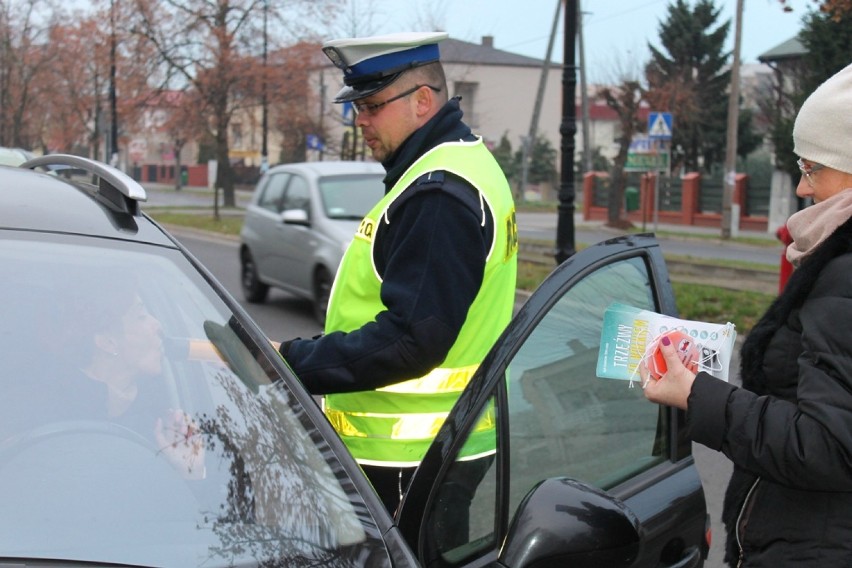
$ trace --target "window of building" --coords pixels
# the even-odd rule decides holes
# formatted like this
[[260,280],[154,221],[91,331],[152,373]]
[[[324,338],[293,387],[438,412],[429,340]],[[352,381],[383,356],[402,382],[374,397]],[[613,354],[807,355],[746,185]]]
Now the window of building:
[[231,124],[231,146],[236,149],[243,147],[243,131],[242,124],[238,123]]
[[479,122],[476,110],[476,93],[478,89],[478,83],[472,82],[455,82],[454,87],[454,92],[452,96],[462,96],[460,105],[464,113],[464,119],[467,124],[474,128],[479,127]]

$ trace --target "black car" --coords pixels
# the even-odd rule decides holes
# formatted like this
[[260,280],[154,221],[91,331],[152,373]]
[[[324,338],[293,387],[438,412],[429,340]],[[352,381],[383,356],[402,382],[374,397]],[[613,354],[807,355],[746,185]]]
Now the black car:
[[[181,244],[139,210],[145,189],[110,166],[74,156],[48,155],[15,168],[0,167],[0,553],[0,565],[75,566],[447,566],[701,566],[707,553],[707,518],[704,496],[680,412],[649,403],[631,383],[594,376],[604,308],[615,301],[674,315],[675,304],[659,246],[649,235],[618,238],[584,250],[557,268],[524,305],[467,388],[424,459],[394,517],[390,516],[316,404],[258,326]],[[487,470],[468,510],[459,510],[452,481],[461,449],[485,419],[496,434]],[[54,175],[33,171],[50,167]]]

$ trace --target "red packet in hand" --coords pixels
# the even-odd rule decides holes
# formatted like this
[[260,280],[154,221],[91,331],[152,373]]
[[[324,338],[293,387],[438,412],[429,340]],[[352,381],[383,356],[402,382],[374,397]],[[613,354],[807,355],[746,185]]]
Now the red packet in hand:
[[657,337],[648,347],[648,351],[651,355],[647,358],[650,375],[655,379],[659,379],[667,372],[667,366],[663,355],[660,350],[660,340],[664,337],[668,337],[674,346],[680,359],[689,370],[694,373],[698,373],[698,365],[700,357],[700,346],[692,337],[680,330],[670,330]]

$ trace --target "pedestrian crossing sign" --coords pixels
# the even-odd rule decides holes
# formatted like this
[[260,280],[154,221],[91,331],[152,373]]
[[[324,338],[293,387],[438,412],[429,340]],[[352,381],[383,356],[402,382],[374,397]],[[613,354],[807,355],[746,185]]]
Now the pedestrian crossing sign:
[[651,138],[666,139],[672,139],[672,114],[667,112],[649,112],[648,127],[648,135]]

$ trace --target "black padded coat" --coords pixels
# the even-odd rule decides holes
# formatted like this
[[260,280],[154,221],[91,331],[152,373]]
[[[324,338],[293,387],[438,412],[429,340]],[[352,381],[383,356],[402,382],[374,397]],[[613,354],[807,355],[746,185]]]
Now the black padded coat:
[[702,373],[697,376],[689,398],[687,418],[692,440],[723,452],[735,465],[725,498],[723,517],[728,534],[725,560],[735,567],[742,556],[742,566],[769,567],[793,566],[852,567],[852,218],[807,256],[793,273],[784,290],[750,333],[741,350],[741,389]]

